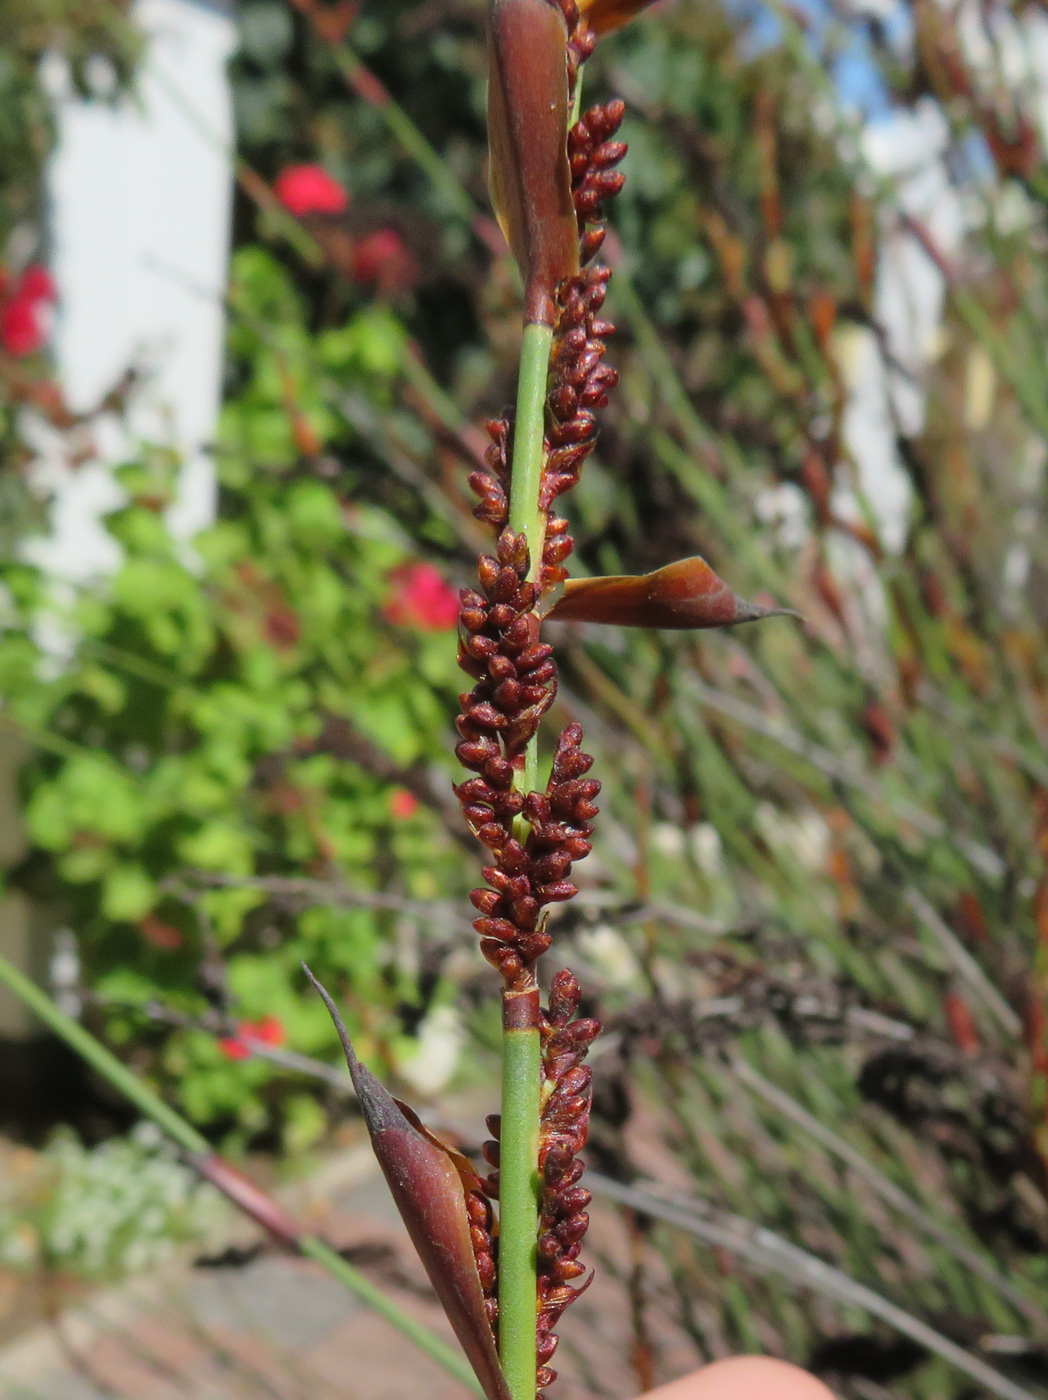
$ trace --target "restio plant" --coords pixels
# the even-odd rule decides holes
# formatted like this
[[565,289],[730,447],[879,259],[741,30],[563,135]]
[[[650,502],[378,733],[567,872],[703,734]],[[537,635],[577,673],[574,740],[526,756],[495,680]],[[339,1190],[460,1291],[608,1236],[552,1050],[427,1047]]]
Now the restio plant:
[[482,1180],[464,1158],[446,1148],[360,1064],[331,997],[316,983],[336,1022],[377,1156],[420,1257],[489,1400],[530,1400],[553,1382],[558,1320],[586,1286],[580,1252],[589,1222],[580,1151],[588,1139],[592,1074],[583,1062],[600,1026],[581,1014],[582,987],[569,969],[553,974],[543,1006],[536,965],[552,944],[547,907],[573,900],[572,866],[589,854],[599,788],[577,721],[560,731],[546,781],[540,775],[539,726],[558,692],[554,649],[540,636],[543,617],[646,627],[706,628],[763,618],[769,610],[741,602],[699,557],[640,576],[570,580],[565,565],[574,548],[568,521],[554,507],[575,484],[595,442],[598,416],[619,376],[603,357],[614,327],[603,315],[610,270],[597,259],[606,236],[602,206],[622,188],[625,145],[615,139],[625,108],[617,99],[581,111],[582,68],[601,31],[617,27],[644,5],[565,0],[493,0],[489,8],[489,177],[495,210],[519,269],[524,291],[524,320],[516,408],[488,426],[487,470],[471,474],[476,516],[495,534],[495,552],[479,558],[476,587],[462,591],[459,615],[459,663],[474,685],[459,701],[457,757],[474,774],[455,788],[467,823],[489,855],[483,886],[471,892],[482,953],[502,978],[502,1112],[487,1119],[495,1136],[483,1149],[493,1172]]

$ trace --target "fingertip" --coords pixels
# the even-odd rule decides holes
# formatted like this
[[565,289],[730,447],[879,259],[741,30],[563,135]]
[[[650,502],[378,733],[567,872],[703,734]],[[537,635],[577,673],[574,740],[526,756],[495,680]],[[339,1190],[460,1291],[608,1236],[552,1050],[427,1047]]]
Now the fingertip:
[[790,1363],[773,1358],[743,1356],[717,1361],[648,1393],[642,1400],[836,1400],[832,1392],[820,1381],[809,1373]]

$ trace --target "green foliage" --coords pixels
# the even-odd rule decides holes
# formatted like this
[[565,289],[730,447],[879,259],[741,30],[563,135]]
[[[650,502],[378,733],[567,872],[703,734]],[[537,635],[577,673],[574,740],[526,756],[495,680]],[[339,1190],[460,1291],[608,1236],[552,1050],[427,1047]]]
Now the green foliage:
[[[302,958],[369,1012],[374,1035],[388,1045],[403,1035],[398,1004],[416,1025],[425,1010],[418,987],[388,961],[391,918],[373,911],[316,907],[299,914],[270,902],[256,882],[310,873],[360,889],[426,899],[437,892],[433,862],[450,861],[450,839],[431,810],[397,817],[390,803],[398,773],[447,761],[456,676],[449,634],[386,621],[392,571],[413,557],[401,531],[359,488],[364,467],[309,475],[294,444],[294,426],[303,415],[326,450],[354,451],[356,435],[336,406],[336,394],[359,392],[382,401],[403,349],[403,334],[388,314],[364,307],[339,327],[311,334],[289,276],[260,248],[237,255],[232,290],[231,370],[242,386],[224,409],[220,440],[222,517],[187,550],[168,535],[160,509],[171,496],[175,463],[156,453],[119,471],[128,499],[106,522],[124,557],[113,577],[59,606],[26,570],[11,579],[26,608],[1,634],[0,671],[16,684],[7,692],[10,717],[61,737],[62,754],[44,753],[25,770],[25,821],[33,852],[16,879],[60,906],[78,934],[96,994],[134,1003],[159,993],[188,1011],[206,1009],[192,978],[205,949],[221,949],[235,1018],[277,1017],[297,1050],[330,1051],[328,1023],[315,997],[297,992]],[[171,1077],[192,1117],[256,1131],[266,1124],[265,1092],[273,1072],[260,1062],[233,1063],[202,1031],[168,1039],[157,1070]],[[32,645],[30,618],[47,615],[65,630],[73,651],[51,659]],[[356,742],[386,754],[388,774],[380,778],[345,754]],[[287,1129],[293,1141],[316,1132],[300,1099],[291,1099]]]

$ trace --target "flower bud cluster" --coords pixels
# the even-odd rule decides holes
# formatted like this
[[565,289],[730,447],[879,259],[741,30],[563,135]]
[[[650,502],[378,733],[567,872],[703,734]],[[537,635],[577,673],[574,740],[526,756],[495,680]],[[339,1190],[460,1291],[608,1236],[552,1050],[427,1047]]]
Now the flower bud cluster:
[[[495,556],[482,556],[478,563],[479,592],[468,588],[460,593],[460,666],[477,681],[472,692],[460,696],[462,712],[456,721],[461,740],[455,752],[463,764],[485,778],[484,801],[489,802],[488,791],[496,795],[496,819],[518,816],[524,798],[513,790],[513,763],[522,753],[556,694],[556,671],[550,647],[537,641],[538,620],[534,610],[538,595],[537,584],[528,581],[529,555],[525,537],[505,527],[498,537]],[[492,845],[479,831],[478,814],[470,810],[472,788],[458,794],[467,807],[466,817],[484,844]]]
[[[583,464],[596,445],[596,413],[608,404],[608,392],[618,381],[618,371],[603,362],[606,338],[614,332],[614,324],[601,316],[611,269],[590,262],[604,242],[603,201],[620,191],[625,177],[613,169],[626,153],[626,145],[611,139],[624,118],[624,104],[617,100],[589,109],[569,131],[568,142],[573,196],[580,233],[582,272],[564,282],[558,292],[548,401],[547,462],[539,504],[548,511],[556,498],[576,485]],[[543,553],[542,585],[543,593],[568,577],[562,564],[574,547],[565,523],[550,518]]]
[[539,1270],[538,1275],[537,1386],[551,1385],[557,1374],[549,1365],[559,1341],[552,1329],[565,1309],[583,1291],[569,1285],[586,1271],[578,1258],[589,1220],[590,1193],[578,1184],[585,1168],[576,1156],[588,1140],[592,1071],[582,1063],[601,1026],[597,1020],[577,1017],[582,990],[572,972],[565,970],[554,976],[542,1025],[543,1101],[540,1124],[539,1164],[542,1176],[538,1249]]
[[[608,404],[608,393],[618,381],[618,371],[603,362],[607,340],[615,326],[601,315],[611,271],[605,266],[591,263],[604,242],[603,202],[621,189],[625,176],[612,168],[626,155],[626,144],[612,140],[624,117],[624,104],[618,100],[590,108],[571,129],[568,138],[573,197],[579,229],[583,270],[559,288],[548,400],[548,427],[544,447],[546,458],[539,504],[547,513],[540,582],[542,594],[568,576],[562,564],[575,547],[566,519],[552,514],[553,500],[577,484],[583,463],[596,443],[596,413]],[[469,484],[480,499],[473,513],[499,531],[507,524],[513,425],[507,417],[486,424],[492,443],[486,454],[487,470],[472,473]]]
[[[482,916],[474,922],[483,954],[500,972],[511,988],[525,986],[537,958],[548,949],[551,941],[542,911],[547,905],[573,898],[578,889],[569,879],[573,863],[588,854],[600,783],[584,777],[593,759],[581,750],[582,727],[572,723],[561,734],[546,791],[522,794],[513,787],[514,767],[501,754],[496,737],[466,738],[459,747],[459,757],[480,773],[456,789],[467,819],[479,840],[493,851],[493,864],[482,871],[488,887],[471,891],[471,901]],[[467,721],[479,712],[482,722],[487,723],[489,701],[482,698],[470,709],[474,696],[483,696],[489,683],[485,677],[466,700],[459,731],[480,727]],[[547,664],[549,649],[535,643],[533,655],[542,654],[535,671]],[[516,834],[515,819],[521,815],[530,828],[523,840]]]
[[470,1190],[466,1195],[466,1206],[469,1223],[471,1242],[484,1297],[485,1308],[491,1327],[495,1327],[498,1313],[497,1290],[497,1237],[493,1237],[494,1212],[490,1199],[479,1190]]
[[599,250],[604,242],[605,230],[600,222],[604,216],[603,201],[616,195],[625,184],[625,175],[613,169],[627,153],[627,144],[612,139],[620,127],[625,114],[625,104],[619,98],[588,109],[568,132],[568,149],[573,199],[580,232],[582,263],[588,262]]
[[[552,464],[549,440],[545,444],[547,460],[539,504],[548,512],[543,545],[541,583],[543,591],[566,576],[560,565],[574,548],[568,520],[550,512],[550,502],[559,494],[577,482],[582,462],[592,449],[592,442],[578,453],[573,476],[568,462],[573,453],[558,449],[560,454]],[[486,428],[493,441],[486,453],[487,471],[476,471],[469,476],[469,485],[481,499],[472,511],[475,516],[502,532],[509,518],[508,500],[514,424],[507,418],[487,422]],[[605,367],[605,387],[610,388],[615,381],[615,371]],[[557,490],[548,489],[547,482],[562,482]],[[607,401],[603,396],[595,406],[603,406]],[[568,426],[564,432],[569,436],[572,429]],[[604,283],[609,274],[604,270]]]
[[583,20],[577,0],[553,0],[554,4],[560,9],[565,21],[568,33],[567,52],[567,63],[569,95],[573,98],[580,66],[592,55],[596,42],[596,36]]

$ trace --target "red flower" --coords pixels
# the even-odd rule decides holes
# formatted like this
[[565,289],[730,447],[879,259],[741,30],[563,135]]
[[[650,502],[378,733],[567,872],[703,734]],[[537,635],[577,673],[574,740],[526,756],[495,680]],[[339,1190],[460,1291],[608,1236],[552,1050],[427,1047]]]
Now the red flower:
[[46,330],[38,302],[18,294],[0,308],[0,345],[10,354],[17,357],[26,356],[39,350],[46,340]]
[[254,1039],[269,1045],[276,1046],[283,1044],[286,1038],[286,1033],[282,1023],[276,1016],[268,1015],[257,1022],[247,1024],[241,1028],[242,1033]]
[[360,239],[354,247],[352,261],[352,277],[359,284],[380,284],[388,289],[406,289],[414,283],[418,274],[418,267],[400,234],[393,228],[382,228]]
[[218,1044],[223,1055],[230,1060],[243,1060],[251,1056],[251,1041],[276,1046],[283,1044],[286,1038],[284,1027],[278,1018],[268,1015],[256,1022],[243,1021],[238,1024],[236,1035],[232,1037],[219,1039]]
[[155,914],[150,913],[139,922],[139,930],[147,942],[158,949],[170,950],[180,948],[183,943],[182,935],[178,929],[161,921]]
[[25,298],[32,302],[45,301],[54,301],[57,296],[56,287],[49,271],[42,264],[30,264],[24,270],[18,282],[17,295]]
[[295,165],[285,167],[274,182],[274,191],[280,201],[290,212],[299,217],[313,213],[336,214],[343,212],[348,207],[349,199],[346,189],[321,167],[316,165]]
[[391,591],[383,610],[384,615],[389,621],[401,626],[415,627],[424,631],[445,631],[454,627],[458,617],[459,605],[458,593],[431,563],[405,564],[390,575]]
[[[47,321],[40,304],[56,300],[56,289],[49,272],[42,265],[32,264],[25,268],[15,284],[13,291],[0,308],[0,345],[7,353],[19,357],[31,354],[40,349],[47,339]],[[5,276],[0,276],[0,297],[7,291],[9,284]]]
[[418,799],[407,789],[398,786],[390,795],[389,804],[392,815],[398,820],[405,820],[410,818],[417,812],[419,805]]

